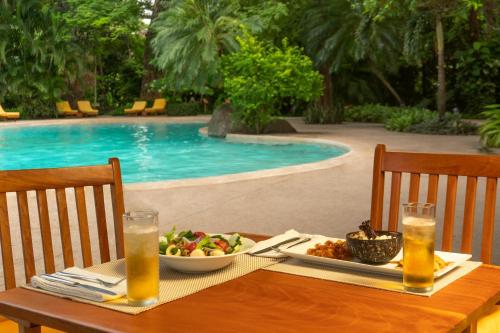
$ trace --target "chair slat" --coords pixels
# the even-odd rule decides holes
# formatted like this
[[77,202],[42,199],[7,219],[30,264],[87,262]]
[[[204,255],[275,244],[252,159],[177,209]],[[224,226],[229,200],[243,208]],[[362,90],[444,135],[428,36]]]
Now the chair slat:
[[400,199],[401,185],[401,172],[392,172],[391,189],[390,205],[389,214],[389,222],[388,229],[391,231],[397,231],[398,226],[399,214]]
[[482,238],[482,247],[481,258],[484,263],[489,264],[491,263],[492,255],[493,243],[494,227],[495,207],[497,187],[497,178],[487,178],[485,202],[483,227]]
[[464,216],[462,232],[462,237],[461,252],[466,253],[472,253],[472,248],[473,230],[475,211],[476,204],[477,182],[477,177],[473,177],[469,176],[467,179],[466,191],[464,212]]
[[111,186],[111,190],[113,209],[114,226],[116,249],[116,254],[118,259],[123,258],[124,256],[124,247],[123,224],[123,215],[125,211],[124,202],[123,189],[121,179],[121,171],[119,161],[117,158],[110,158],[108,162],[112,165],[114,182]]
[[45,271],[47,273],[55,273],[55,267],[53,249],[49,216],[48,209],[47,196],[45,190],[36,190],[37,199],[38,213],[39,219],[42,242],[43,253],[44,257]]
[[385,153],[385,146],[381,145],[377,145],[375,150],[373,172],[372,200],[371,205],[370,223],[374,229],[378,230],[382,230],[383,203],[384,196],[385,174],[382,169],[383,157]]
[[36,271],[35,267],[33,247],[30,222],[28,201],[27,198],[27,191],[20,191],[16,192],[19,215],[20,226],[21,230],[21,236],[23,249],[23,253],[25,273],[26,282],[29,283],[32,276],[36,275]]
[[437,174],[430,174],[428,180],[427,203],[433,203],[435,206],[437,203],[437,197],[438,189],[439,175]]
[[409,193],[409,197],[408,201],[411,202],[418,202],[419,200],[419,196],[420,178],[420,174],[416,173],[411,173],[410,180]]
[[379,145],[384,147],[383,167],[382,171],[415,173],[426,174],[433,174],[456,175],[467,176],[500,177],[500,171],[497,166],[498,162],[498,156],[472,155],[442,154],[419,153],[401,152],[385,152],[385,145]]
[[59,224],[60,230],[61,240],[63,255],[64,264],[65,268],[74,266],[74,262],[71,237],[68,214],[66,192],[64,188],[56,189],[56,199],[58,211]]
[[90,237],[88,221],[87,213],[86,209],[85,192],[84,187],[74,187],[78,219],[80,239],[82,254],[83,263],[84,267],[92,266],[92,259]]
[[99,242],[100,253],[101,263],[108,262],[110,261],[110,254],[108,238],[106,220],[105,206],[104,199],[103,186],[94,186],[93,189],[97,223]]
[[454,222],[455,218],[456,196],[457,188],[457,184],[458,176],[447,176],[447,188],[445,209],[444,218],[444,222],[442,242],[442,251],[452,251],[453,231]]
[[14,170],[2,171],[2,178],[0,178],[0,192],[10,192],[47,189],[61,188],[83,186],[110,184],[113,180],[113,168],[109,165],[104,166],[87,166],[67,168],[40,169],[24,170]]
[[0,230],[1,246],[3,269],[5,288],[8,289],[15,288],[16,284],[15,279],[15,275],[13,259],[11,239],[9,220],[8,212],[7,199],[6,193],[0,193]]

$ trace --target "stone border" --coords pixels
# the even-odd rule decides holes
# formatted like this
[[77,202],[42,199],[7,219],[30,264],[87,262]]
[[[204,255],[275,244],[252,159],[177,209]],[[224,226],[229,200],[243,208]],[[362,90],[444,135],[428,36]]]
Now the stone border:
[[[326,169],[338,166],[344,163],[346,159],[350,157],[353,151],[351,147],[345,144],[330,140],[289,136],[265,135],[260,135],[228,134],[226,140],[233,142],[268,144],[309,143],[327,145],[339,146],[348,150],[345,154],[320,161],[277,168],[260,170],[241,173],[195,178],[149,182],[132,183],[124,184],[124,187],[128,190],[155,190],[220,184],[286,175]],[[7,122],[0,123],[0,128],[60,125],[95,124],[128,123],[148,123],[152,121],[164,123],[206,123],[211,117],[202,115],[203,116],[169,117],[162,116],[148,117],[112,117],[102,116],[94,118],[59,119]],[[200,135],[207,135],[207,127],[200,129]]]
[[161,123],[207,123],[210,119],[210,115],[200,115],[198,116],[183,116],[179,117],[163,116],[103,116],[79,118],[60,118],[54,119],[32,120],[4,121],[0,121],[0,128],[24,127],[41,126],[64,125],[98,124],[113,124],[118,123],[135,124],[152,123],[150,122]]

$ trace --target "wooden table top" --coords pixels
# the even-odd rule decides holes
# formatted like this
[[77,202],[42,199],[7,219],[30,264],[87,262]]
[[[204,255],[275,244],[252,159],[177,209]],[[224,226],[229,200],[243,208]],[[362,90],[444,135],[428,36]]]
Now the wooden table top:
[[[244,332],[311,332],[315,331],[362,332],[391,332],[395,331],[412,332],[461,332],[492,306],[500,301],[500,267],[483,265],[430,297],[424,297],[268,271],[260,270],[172,302],[161,305],[151,310],[135,315],[126,314],[25,289],[17,288],[0,293],[0,314],[71,332],[189,332],[202,327],[208,327],[217,332],[227,332],[236,330]],[[262,236],[250,235],[258,241]]]

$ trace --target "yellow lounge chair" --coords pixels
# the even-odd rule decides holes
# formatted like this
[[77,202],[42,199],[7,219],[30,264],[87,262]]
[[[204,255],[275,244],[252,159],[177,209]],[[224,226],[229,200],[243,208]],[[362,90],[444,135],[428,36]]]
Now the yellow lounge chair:
[[70,105],[68,101],[62,101],[56,103],[56,106],[59,116],[78,116],[82,115],[76,110],[73,110]]
[[159,98],[161,99],[155,99],[152,107],[150,108],[146,108],[145,110],[146,114],[162,114],[166,112],[167,102],[167,100],[163,98]]
[[0,119],[6,119],[4,120],[13,119],[19,119],[20,117],[20,113],[18,112],[7,112],[3,109],[1,105],[0,106]]
[[146,101],[135,101],[132,107],[133,108],[128,108],[124,109],[125,116],[126,115],[138,115],[144,112],[146,107]]
[[86,101],[77,101],[78,110],[85,116],[97,116],[99,112],[99,110],[92,108],[92,107],[89,101],[85,100]]

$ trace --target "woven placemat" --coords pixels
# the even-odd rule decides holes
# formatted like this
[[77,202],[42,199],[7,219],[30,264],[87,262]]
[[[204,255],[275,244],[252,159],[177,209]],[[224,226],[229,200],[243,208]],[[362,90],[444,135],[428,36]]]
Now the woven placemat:
[[[151,306],[143,307],[128,306],[126,297],[114,301],[101,303],[78,298],[69,297],[39,289],[27,285],[22,287],[32,290],[85,303],[91,304],[113,310],[130,314],[137,314],[155,307],[162,304],[193,294],[202,290],[228,281],[245,275],[257,270],[277,263],[282,260],[278,259],[252,256],[245,254],[236,257],[234,262],[230,265],[217,271],[199,274],[191,274],[178,272],[169,268],[160,261],[160,267],[159,302]],[[123,259],[115,261],[86,268],[89,271],[106,275],[118,277],[125,277],[125,264]]]
[[380,289],[397,292],[406,293],[422,296],[430,296],[442,289],[454,281],[467,274],[482,264],[481,262],[467,261],[463,264],[435,281],[433,291],[424,293],[414,293],[403,290],[402,277],[395,277],[378,274],[363,273],[358,271],[339,269],[324,265],[311,264],[295,259],[290,259],[286,261],[272,266],[264,268],[264,270],[291,274],[321,279],[362,286]]

